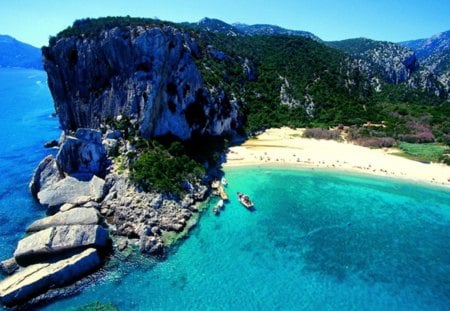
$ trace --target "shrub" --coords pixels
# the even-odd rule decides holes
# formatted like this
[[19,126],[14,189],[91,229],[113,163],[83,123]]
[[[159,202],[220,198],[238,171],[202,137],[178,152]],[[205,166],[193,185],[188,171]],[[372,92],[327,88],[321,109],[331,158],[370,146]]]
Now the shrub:
[[358,145],[360,145],[365,147],[378,148],[390,147],[394,146],[396,141],[393,138],[389,137],[371,137],[367,138],[359,138],[353,141]]
[[308,138],[320,139],[333,140],[339,140],[341,136],[341,132],[338,130],[328,130],[320,128],[309,128],[304,130],[303,137]]
[[414,134],[404,134],[398,135],[398,139],[405,142],[412,143],[431,143],[435,141],[435,139],[434,135],[430,132],[420,132],[422,133]]
[[[153,148],[145,151],[139,156],[131,166],[131,179],[139,185],[147,192],[152,189],[181,196],[187,191],[183,187],[183,181],[193,182],[204,176],[206,170],[201,165],[186,155],[181,153],[181,148],[178,143],[174,143],[167,149],[163,146],[157,143],[153,143]],[[178,154],[174,155],[169,150]]]

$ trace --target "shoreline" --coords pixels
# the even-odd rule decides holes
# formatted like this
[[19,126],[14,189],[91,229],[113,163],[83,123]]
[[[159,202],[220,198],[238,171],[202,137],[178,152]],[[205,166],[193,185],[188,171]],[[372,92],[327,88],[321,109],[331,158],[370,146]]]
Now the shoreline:
[[354,173],[385,178],[392,178],[418,184],[425,184],[450,189],[450,166],[438,163],[427,164],[411,160],[391,154],[396,148],[372,149],[345,142],[311,139],[302,137],[303,129],[292,129],[284,127],[268,129],[263,133],[247,140],[241,145],[230,147],[226,155],[226,162],[222,164],[223,168],[252,167],[267,167],[278,168],[287,167],[297,169],[317,169],[348,173]]

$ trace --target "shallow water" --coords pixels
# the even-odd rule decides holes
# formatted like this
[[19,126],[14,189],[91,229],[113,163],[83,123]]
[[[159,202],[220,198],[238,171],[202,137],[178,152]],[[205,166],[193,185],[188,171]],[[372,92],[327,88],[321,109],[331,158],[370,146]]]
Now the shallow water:
[[[173,251],[165,262],[154,264],[149,262],[135,263],[113,270],[107,279],[88,289],[78,296],[52,304],[45,310],[58,310],[95,301],[113,303],[121,310],[199,310],[203,309],[222,310],[271,310],[275,309],[328,310],[446,310],[450,304],[450,221],[449,192],[380,179],[372,179],[326,172],[244,168],[227,170],[226,176],[230,184],[228,191],[232,199],[220,216],[214,216],[210,208],[204,214],[198,226],[192,230],[191,235]],[[256,202],[256,210],[250,213],[236,201],[234,194],[238,191],[248,193]]]
[[[323,171],[258,168],[241,168],[226,170],[231,201],[217,218],[208,207],[197,226],[191,231],[190,236],[176,247],[165,262],[157,262],[137,256],[129,260],[127,264],[111,265],[107,270],[106,277],[76,296],[38,307],[45,310],[64,310],[97,301],[114,304],[121,310],[398,310],[446,310],[450,304],[450,192],[440,189],[407,184],[391,180],[370,178]],[[57,121],[49,116],[53,109],[43,72],[19,70],[0,70],[0,104],[2,108],[0,131],[2,146],[0,152],[0,260],[10,257],[26,226],[43,214],[43,210],[30,197],[27,187],[32,170],[45,155],[51,152],[42,148],[43,142],[58,137]],[[255,202],[256,210],[250,213],[236,201],[235,194],[238,190],[249,194]]]

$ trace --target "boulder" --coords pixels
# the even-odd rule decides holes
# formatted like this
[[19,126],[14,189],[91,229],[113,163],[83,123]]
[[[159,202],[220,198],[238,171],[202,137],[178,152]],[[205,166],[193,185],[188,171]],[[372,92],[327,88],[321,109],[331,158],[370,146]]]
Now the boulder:
[[58,226],[49,228],[30,235],[19,241],[18,245],[14,253],[14,257],[19,265],[25,266],[46,260],[53,259],[59,256],[62,256],[72,251],[79,249],[92,247],[103,248],[107,247],[109,236],[107,230],[97,225],[71,225],[67,226]]
[[19,266],[13,257],[9,259],[5,260],[0,263],[0,271],[1,271],[5,274],[10,275],[12,274],[19,269]]
[[79,173],[83,173],[99,175],[103,175],[106,167],[106,152],[105,148],[102,144],[102,137],[101,132],[97,130],[81,128],[77,130],[75,137],[67,136],[62,144],[56,157],[56,160],[63,171],[69,174]]
[[159,255],[163,254],[164,248],[164,246],[160,238],[152,236],[145,236],[145,235],[140,238],[140,242],[139,243],[141,252],[144,253],[152,255]]
[[79,128],[76,130],[75,137],[78,139],[85,142],[97,144],[101,144],[102,142],[102,135],[101,131],[93,129],[87,128]]
[[110,139],[108,138],[103,140],[103,145],[105,149],[108,156],[116,156],[118,153],[118,149],[119,143],[118,145],[118,140],[114,139]]
[[105,138],[108,139],[112,139],[116,140],[120,138],[122,137],[120,136],[122,136],[120,131],[118,130],[107,130],[105,134]]
[[83,204],[91,200],[98,201],[102,199],[104,195],[104,180],[94,175],[90,181],[79,180],[73,177],[69,176],[55,183],[41,191],[37,195],[39,202],[50,207],[59,207],[67,203],[79,205]]
[[34,197],[37,197],[38,192],[42,190],[59,181],[64,178],[64,173],[60,170],[56,161],[51,154],[41,161],[34,171],[29,185],[29,189]]
[[52,216],[47,217],[38,220],[32,223],[26,230],[27,233],[34,232],[46,229],[52,227],[66,225],[94,225],[100,223],[100,218],[97,211],[93,208],[73,208],[65,212],[59,212]]
[[66,285],[79,279],[88,273],[98,268],[101,261],[96,249],[90,248],[78,254],[74,255],[69,258],[52,263],[46,263],[33,265],[26,268],[6,279],[0,282],[0,299],[3,304],[10,307],[27,301],[43,293],[52,288]]

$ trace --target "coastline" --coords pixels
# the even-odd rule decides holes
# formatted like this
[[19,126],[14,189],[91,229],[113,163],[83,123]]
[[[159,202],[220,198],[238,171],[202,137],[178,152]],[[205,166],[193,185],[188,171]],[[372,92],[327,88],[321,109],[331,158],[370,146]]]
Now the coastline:
[[292,129],[284,127],[269,129],[259,135],[246,141],[242,145],[230,147],[223,167],[228,168],[247,166],[284,167],[312,169],[316,168],[327,170],[361,174],[398,179],[410,182],[438,186],[450,189],[450,167],[443,164],[435,163],[426,164],[391,154],[397,149],[372,149],[345,142],[311,139],[302,137],[303,129]]

